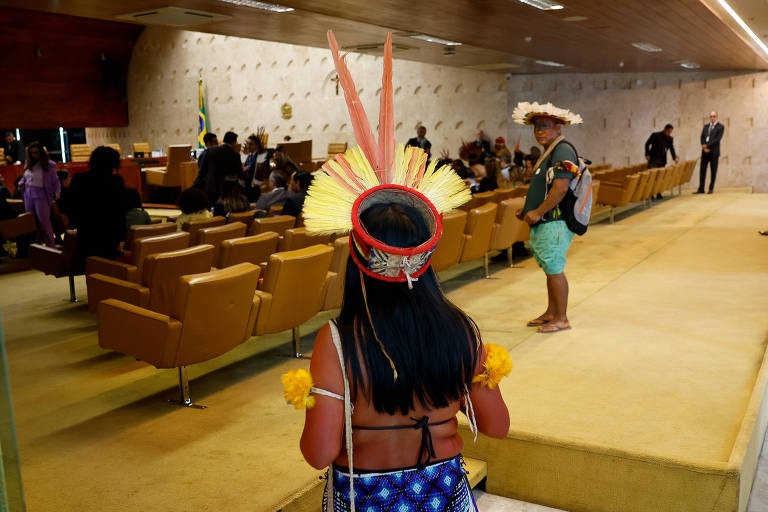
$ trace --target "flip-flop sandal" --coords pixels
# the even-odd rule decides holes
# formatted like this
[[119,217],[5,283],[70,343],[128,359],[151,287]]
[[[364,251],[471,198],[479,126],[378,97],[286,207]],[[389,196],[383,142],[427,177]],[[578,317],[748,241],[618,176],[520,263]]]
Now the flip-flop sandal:
[[764,230],[766,231],[758,231],[759,234],[764,236],[768,236],[768,230]]
[[548,321],[546,321],[539,319],[535,319],[527,323],[528,328],[529,327],[538,327],[549,324],[548,323]]
[[541,330],[541,328],[538,329],[538,333],[546,334],[550,334],[567,330],[571,330],[569,329],[573,328],[569,325],[564,327],[560,327],[553,324],[546,324],[548,328],[551,328],[551,330]]

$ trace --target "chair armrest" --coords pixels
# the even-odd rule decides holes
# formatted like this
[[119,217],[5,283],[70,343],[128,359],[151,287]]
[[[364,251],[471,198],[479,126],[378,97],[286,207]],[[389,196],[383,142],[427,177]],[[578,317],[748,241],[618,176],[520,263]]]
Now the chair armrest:
[[66,267],[63,252],[60,248],[52,248],[39,244],[31,244],[29,250],[30,268],[44,272],[47,275],[53,275],[58,278],[66,275],[65,268]]
[[167,168],[168,167],[144,167],[143,169],[142,167],[142,172],[156,173],[160,172],[162,173],[166,172]]
[[143,308],[148,308],[149,304],[150,292],[149,288],[136,283],[97,273],[86,275],[86,279],[88,298],[88,306],[89,312],[96,313],[98,308],[98,304],[103,300],[110,298],[114,298]]
[[171,368],[176,366],[175,362],[181,337],[182,323],[168,316],[157,313],[114,299],[107,299],[99,303],[98,312],[99,345],[103,348],[114,350],[147,362],[158,368]]
[[254,299],[258,298],[260,302],[258,313],[255,324],[254,323],[253,335],[259,335],[263,333],[269,321],[269,317],[271,309],[273,294],[259,290],[255,290]]
[[257,294],[254,294],[252,305],[249,315],[248,321],[244,337],[245,340],[249,339],[253,334],[256,323],[258,316],[261,303],[261,296]]
[[138,277],[137,274],[137,267],[133,265],[116,261],[101,257],[95,256],[87,257],[86,264],[86,275],[97,273],[113,277],[122,280],[136,282]]

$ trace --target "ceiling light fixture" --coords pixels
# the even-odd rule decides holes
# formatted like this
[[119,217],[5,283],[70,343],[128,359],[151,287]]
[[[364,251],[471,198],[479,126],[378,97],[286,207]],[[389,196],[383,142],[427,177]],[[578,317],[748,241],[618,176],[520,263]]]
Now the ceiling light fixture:
[[253,0],[217,0],[217,1],[234,5],[254,8],[271,12],[280,13],[291,12],[295,10],[294,8],[270,3]]
[[432,43],[445,45],[446,46],[460,46],[462,43],[422,34],[412,34],[407,37]]
[[553,67],[565,67],[565,64],[560,63],[552,61],[540,60],[535,60],[535,63],[542,65]]
[[519,2],[536,8],[542,10],[557,10],[565,8],[563,5],[549,0],[518,0]]
[[741,18],[725,0],[718,0],[720,4],[737,23],[763,51],[768,55],[768,48]]
[[632,46],[643,51],[649,52],[653,53],[662,51],[663,50],[659,47],[650,43],[644,42],[633,42]]
[[698,63],[691,61],[678,61],[679,65],[684,68],[689,69],[697,69],[701,67]]

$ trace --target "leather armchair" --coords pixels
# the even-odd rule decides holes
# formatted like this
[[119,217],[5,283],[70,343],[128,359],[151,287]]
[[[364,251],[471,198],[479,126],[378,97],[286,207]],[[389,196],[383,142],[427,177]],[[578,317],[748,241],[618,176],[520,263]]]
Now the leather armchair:
[[640,200],[645,201],[651,197],[651,193],[654,188],[657,181],[660,175],[661,169],[657,168],[652,168],[647,171],[649,174],[648,178],[646,182],[643,186],[641,190],[640,196]]
[[494,202],[500,203],[507,199],[513,198],[515,189],[514,187],[509,186],[505,187],[499,188],[495,190],[495,197]]
[[296,357],[302,357],[300,347],[299,326],[319,312],[323,306],[328,286],[333,274],[329,270],[334,250],[329,246],[317,245],[300,250],[271,254],[260,289],[255,292],[261,300],[260,312],[255,326],[254,335],[260,335],[279,332],[292,329]]
[[336,309],[341,307],[343,298],[347,264],[349,257],[349,236],[338,238],[331,244],[334,250],[330,268],[331,276],[329,281],[324,303],[322,310]]
[[161,223],[155,223],[148,225],[137,225],[129,227],[126,239],[125,250],[128,251],[132,250],[136,241],[143,238],[152,237],[177,232],[176,224],[173,222],[163,222]]
[[191,402],[186,366],[209,360],[227,352],[249,338],[259,310],[259,297],[254,295],[258,280],[258,268],[252,264],[244,263],[223,269],[180,277],[177,282],[178,289],[170,315],[161,314],[114,299],[107,299],[99,304],[99,345],[103,348],[117,351],[144,361],[158,368],[179,368],[180,406],[204,408]]
[[276,252],[280,238],[278,234],[273,232],[267,232],[255,235],[239,238],[229,239],[222,242],[219,254],[217,268],[223,268],[244,262],[248,262],[266,267],[266,263],[269,259],[270,255]]
[[278,235],[282,236],[286,229],[293,228],[296,220],[295,217],[287,215],[282,215],[271,217],[255,218],[249,232],[250,235],[254,235],[270,231],[278,233]]
[[0,236],[6,240],[10,240],[23,235],[36,232],[37,230],[36,222],[34,213],[30,212],[25,212],[13,219],[0,220]]
[[197,245],[198,243],[198,232],[202,229],[224,225],[226,221],[226,218],[222,216],[215,216],[210,218],[193,220],[183,223],[182,230],[190,234],[190,246]]
[[224,240],[235,238],[239,238],[245,236],[247,228],[243,223],[237,222],[218,226],[200,229],[198,232],[198,244],[211,244],[214,248],[214,252],[212,264],[217,264],[219,260],[220,247]]
[[178,278],[183,275],[210,272],[215,248],[209,244],[173,251],[151,254],[145,260],[140,283],[120,279],[99,273],[87,275],[89,307],[89,311],[96,312],[101,301],[110,298],[114,298],[164,314],[170,314],[177,290]]
[[669,178],[671,168],[660,168],[659,171],[660,176],[658,178],[652,191],[652,197],[662,192]]
[[443,234],[431,259],[431,266],[436,273],[450,268],[458,263],[463,249],[464,241],[464,230],[466,225],[468,214],[462,210],[455,210],[451,212],[443,214]]
[[227,223],[241,222],[245,224],[249,230],[254,221],[254,211],[252,210],[242,212],[231,212],[227,219]]
[[601,182],[602,181],[593,179],[592,186],[592,212],[594,213],[597,203],[597,198],[599,193],[600,185],[601,187]]
[[497,203],[489,203],[470,210],[468,216],[464,236],[464,245],[459,262],[466,262],[481,258],[486,254],[490,245],[491,238],[491,234],[496,217],[497,207]]
[[649,180],[651,176],[651,172],[647,170],[637,173],[639,179],[637,185],[633,194],[629,201],[631,203],[639,202],[642,198],[642,195]]
[[598,202],[604,204],[611,206],[610,215],[610,222],[614,223],[614,212],[615,208],[627,205],[635,190],[640,179],[639,175],[635,174],[626,177],[621,187],[608,183],[602,183],[599,192]]
[[70,302],[78,302],[75,293],[74,276],[84,274],[84,265],[77,246],[77,235],[76,230],[66,230],[63,239],[63,246],[52,248],[43,245],[35,244],[30,244],[30,267],[56,277],[68,277],[70,293]]
[[180,163],[192,160],[190,153],[191,149],[191,145],[170,145],[168,149],[167,164],[165,167],[146,167],[142,169],[145,177],[145,184],[166,187],[181,187],[183,183],[182,175]]
[[282,252],[296,250],[319,244],[328,244],[331,240],[331,235],[311,235],[307,233],[306,228],[302,227],[287,229],[284,232],[283,237],[279,244],[279,251]]
[[[496,217],[491,230],[491,239],[489,247],[489,251],[500,250],[506,250],[508,254],[508,258],[510,266],[514,266],[512,263],[512,244],[530,239],[530,227],[526,222],[519,219],[515,216],[516,210],[523,208],[525,200],[522,198],[513,198],[498,203]],[[487,251],[484,257],[484,263],[485,277],[489,279],[489,255]]]
[[521,197],[525,198],[527,196],[528,188],[529,190],[529,185],[522,185],[515,187],[514,192],[512,197]]
[[196,160],[189,160],[187,161],[183,161],[179,164],[180,182],[180,186],[183,190],[192,187],[197,176],[199,169]]

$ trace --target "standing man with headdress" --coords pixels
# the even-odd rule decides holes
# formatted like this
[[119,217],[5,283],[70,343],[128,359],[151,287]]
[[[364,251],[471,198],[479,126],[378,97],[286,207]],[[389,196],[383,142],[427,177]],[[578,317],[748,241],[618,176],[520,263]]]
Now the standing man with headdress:
[[559,205],[565,196],[571,181],[578,176],[578,156],[573,146],[564,140],[560,130],[563,125],[578,124],[582,122],[581,116],[556,107],[550,103],[544,104],[520,102],[512,115],[516,123],[533,126],[535,139],[545,149],[536,162],[523,209],[518,211],[517,216],[531,225],[530,244],[537,262],[547,275],[548,305],[546,312],[529,322],[527,326],[538,327],[539,333],[553,333],[571,328],[567,315],[568,284],[564,271],[567,252],[574,234],[563,219]]
[[709,188],[707,193],[712,195],[716,178],[720,153],[720,142],[724,133],[724,126],[718,122],[718,116],[717,112],[713,111],[709,113],[710,123],[704,125],[700,139],[702,148],[700,174],[700,182],[699,187],[695,194],[703,194],[706,178],[707,164],[710,164],[711,174],[711,178]]

